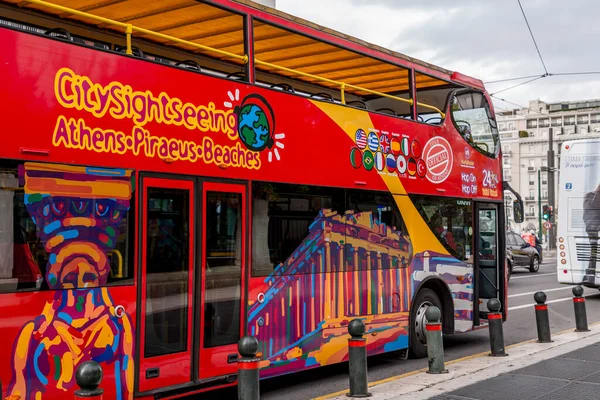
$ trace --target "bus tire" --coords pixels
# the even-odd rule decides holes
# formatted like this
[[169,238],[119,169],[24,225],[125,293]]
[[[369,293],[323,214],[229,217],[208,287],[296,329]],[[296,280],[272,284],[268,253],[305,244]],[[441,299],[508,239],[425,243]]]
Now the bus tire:
[[428,307],[433,305],[439,308],[443,316],[442,304],[435,292],[432,289],[424,288],[418,292],[413,301],[411,309],[409,333],[409,342],[411,354],[414,358],[423,358],[427,357],[427,351],[425,331],[425,313]]
[[531,266],[530,264],[529,271],[533,273],[537,273],[539,270],[540,265],[538,256],[534,255],[532,259]]

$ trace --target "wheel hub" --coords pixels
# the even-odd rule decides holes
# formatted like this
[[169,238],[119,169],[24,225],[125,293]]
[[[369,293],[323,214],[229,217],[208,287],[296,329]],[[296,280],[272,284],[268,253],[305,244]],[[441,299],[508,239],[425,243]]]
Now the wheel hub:
[[425,325],[427,321],[425,317],[425,314],[428,308],[433,305],[430,301],[425,301],[421,303],[417,309],[415,317],[415,327],[414,327],[417,338],[422,345],[427,345],[426,333],[426,329]]

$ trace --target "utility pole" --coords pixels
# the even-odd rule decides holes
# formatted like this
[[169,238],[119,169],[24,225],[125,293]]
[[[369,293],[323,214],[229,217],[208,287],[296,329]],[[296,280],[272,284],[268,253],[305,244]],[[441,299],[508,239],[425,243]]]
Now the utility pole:
[[[548,169],[547,173],[548,177],[548,202],[550,207],[552,207],[553,213],[556,213],[555,200],[555,191],[554,170],[555,172],[554,164],[553,135],[553,129],[551,126],[549,129],[549,144],[547,156],[547,161]],[[554,219],[554,215],[550,221],[552,225],[548,232],[549,244],[548,249],[554,249],[556,245],[556,228]]]
[[539,221],[537,237],[542,237],[542,209],[541,200],[542,202],[541,195],[541,168],[538,168],[538,219]]

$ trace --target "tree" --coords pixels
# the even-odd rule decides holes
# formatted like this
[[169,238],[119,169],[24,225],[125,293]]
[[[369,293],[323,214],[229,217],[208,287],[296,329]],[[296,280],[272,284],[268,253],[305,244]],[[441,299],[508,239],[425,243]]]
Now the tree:
[[521,138],[525,138],[529,137],[529,133],[527,131],[521,130],[519,132],[519,137]]

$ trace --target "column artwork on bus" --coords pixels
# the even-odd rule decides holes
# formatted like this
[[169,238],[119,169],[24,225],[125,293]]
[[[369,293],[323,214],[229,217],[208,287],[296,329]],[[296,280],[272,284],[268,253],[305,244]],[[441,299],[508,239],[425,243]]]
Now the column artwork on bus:
[[307,236],[286,261],[277,266],[265,280],[266,291],[257,295],[249,304],[248,332],[259,340],[261,353],[268,362],[268,367],[260,376],[269,376],[347,360],[347,325],[354,318],[361,318],[367,326],[368,351],[372,354],[408,348],[409,311],[413,293],[425,279],[435,276],[444,280],[451,288],[455,309],[456,331],[469,331],[472,327],[473,291],[473,271],[471,266],[445,254],[425,251],[414,255],[410,237],[381,222],[370,212],[355,213],[349,210],[343,215],[324,208],[310,225]]
[[370,328],[369,334],[376,335],[373,346],[393,350],[407,347],[408,305],[411,296],[409,267],[412,253],[410,238],[381,222],[369,212],[355,214],[351,212],[341,215],[334,211],[323,209],[310,225],[308,236],[286,261],[277,267],[270,276],[265,279],[268,289],[249,310],[248,331],[261,342],[263,356],[272,363],[270,373],[280,373],[290,369],[297,369],[293,362],[302,360],[307,367],[343,361],[347,359],[347,345],[346,341],[347,323],[354,317],[364,317]]
[[20,178],[24,187],[26,208],[37,228],[37,235],[49,255],[45,279],[50,289],[55,289],[54,296],[35,319],[25,324],[14,344],[13,359],[14,376],[8,391],[25,399],[42,399],[48,392],[50,397],[74,388],[76,368],[85,361],[95,360],[104,367],[105,374],[114,373],[116,399],[133,398],[133,331],[130,318],[125,312],[118,314],[106,284],[110,269],[108,254],[115,249],[119,225],[129,208],[132,189],[132,171],[36,163],[31,162],[20,165]]

